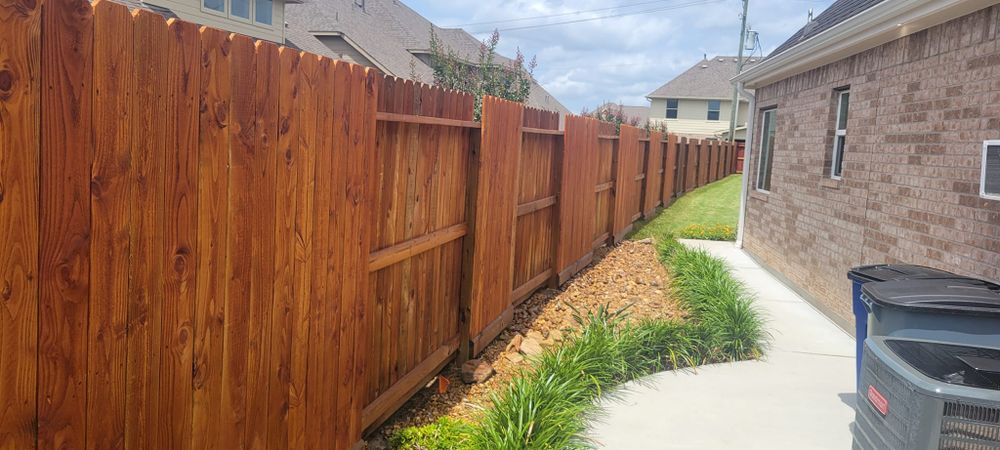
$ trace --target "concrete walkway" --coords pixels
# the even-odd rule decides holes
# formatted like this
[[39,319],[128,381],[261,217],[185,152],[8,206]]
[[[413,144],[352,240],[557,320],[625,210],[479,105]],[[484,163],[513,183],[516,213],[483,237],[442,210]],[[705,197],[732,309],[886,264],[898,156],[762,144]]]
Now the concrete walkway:
[[592,425],[591,436],[601,448],[619,449],[847,449],[851,447],[851,427],[855,394],[853,339],[729,242],[683,241],[686,245],[704,248],[729,263],[738,279],[742,280],[757,297],[759,307],[766,316],[773,339],[765,360],[705,366],[692,371],[664,372],[628,384],[602,401],[606,414]]

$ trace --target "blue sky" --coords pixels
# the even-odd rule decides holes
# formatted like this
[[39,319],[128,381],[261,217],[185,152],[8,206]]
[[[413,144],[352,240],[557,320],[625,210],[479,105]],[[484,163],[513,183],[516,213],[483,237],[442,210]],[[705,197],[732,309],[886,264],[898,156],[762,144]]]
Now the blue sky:
[[[460,26],[480,38],[485,38],[494,27],[501,30],[501,53],[511,56],[518,47],[529,57],[536,55],[539,64],[534,77],[574,113],[609,101],[635,105],[648,105],[644,96],[702,59],[703,55],[735,55],[738,49],[740,1],[736,0],[571,0],[404,0],[406,4],[441,27]],[[809,8],[817,15],[834,0],[751,0],[748,24],[760,34],[761,46],[765,55],[805,24]],[[561,25],[515,30],[503,29],[637,12],[643,13]],[[530,21],[522,18],[559,15]]]

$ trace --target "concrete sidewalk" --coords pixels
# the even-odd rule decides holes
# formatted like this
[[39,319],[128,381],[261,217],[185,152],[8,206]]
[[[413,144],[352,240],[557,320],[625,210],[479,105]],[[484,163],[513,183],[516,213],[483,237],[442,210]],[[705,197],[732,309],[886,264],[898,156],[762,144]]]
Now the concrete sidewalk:
[[846,449],[851,447],[850,427],[854,416],[855,381],[854,340],[790,289],[777,280],[730,242],[683,241],[686,245],[700,247],[727,261],[734,273],[757,297],[758,304],[768,321],[768,328],[773,337],[765,360],[703,366],[693,371],[663,372],[629,384],[601,401],[606,414],[593,424],[590,435],[603,449]]

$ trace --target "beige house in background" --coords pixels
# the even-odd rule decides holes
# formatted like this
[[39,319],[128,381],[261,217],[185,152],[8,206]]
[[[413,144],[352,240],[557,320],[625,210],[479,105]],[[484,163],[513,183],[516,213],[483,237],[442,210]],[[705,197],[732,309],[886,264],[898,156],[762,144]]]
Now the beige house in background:
[[175,17],[182,20],[233,32],[281,44],[285,42],[285,21],[284,12],[286,3],[297,3],[301,0],[147,0],[143,1],[123,1],[131,8],[142,8],[152,10],[166,17]]
[[[649,94],[650,106],[649,116],[652,121],[664,123],[669,131],[680,135],[698,138],[720,138],[728,135],[732,110],[732,97],[733,87],[730,80],[737,75],[737,57],[727,56],[719,56],[711,59],[705,59]],[[748,101],[741,98],[737,115],[736,140],[745,140]],[[758,59],[747,59],[744,69],[751,67]]]

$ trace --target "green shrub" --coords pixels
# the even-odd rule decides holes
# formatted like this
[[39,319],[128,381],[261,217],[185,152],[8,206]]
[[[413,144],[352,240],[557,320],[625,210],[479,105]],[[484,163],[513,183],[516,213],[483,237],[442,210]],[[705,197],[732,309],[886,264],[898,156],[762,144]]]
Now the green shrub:
[[732,241],[736,239],[736,233],[734,227],[722,224],[710,225],[692,224],[680,230],[677,234],[678,238],[722,241]]
[[420,426],[410,427],[400,430],[391,437],[390,442],[391,448],[410,450],[447,450],[469,448],[467,437],[472,426],[464,421],[447,417],[441,417],[431,424]]

